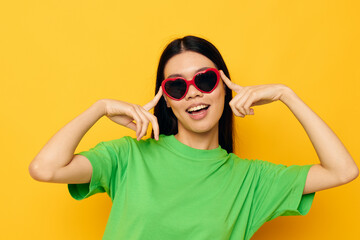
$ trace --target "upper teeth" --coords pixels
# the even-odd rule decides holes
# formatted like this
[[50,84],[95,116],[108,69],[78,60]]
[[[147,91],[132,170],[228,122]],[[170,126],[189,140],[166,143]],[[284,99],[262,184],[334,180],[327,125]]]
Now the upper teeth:
[[190,108],[189,110],[188,108],[188,112],[196,111],[207,107],[207,105],[198,105],[198,106]]

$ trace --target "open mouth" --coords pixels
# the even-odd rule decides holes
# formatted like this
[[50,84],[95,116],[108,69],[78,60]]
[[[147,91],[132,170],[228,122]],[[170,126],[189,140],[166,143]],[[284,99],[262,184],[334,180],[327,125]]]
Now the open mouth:
[[204,110],[206,110],[211,106],[209,105],[201,104],[203,105],[197,105],[199,106],[192,107],[186,110],[186,112],[190,113],[191,114],[195,114],[200,112]]

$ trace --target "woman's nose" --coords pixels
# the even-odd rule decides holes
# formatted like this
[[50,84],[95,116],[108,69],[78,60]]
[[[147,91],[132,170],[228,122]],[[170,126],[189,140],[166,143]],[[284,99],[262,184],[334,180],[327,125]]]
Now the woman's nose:
[[196,88],[191,84],[189,87],[188,91],[185,97],[186,100],[197,97],[202,97],[203,95],[203,93]]

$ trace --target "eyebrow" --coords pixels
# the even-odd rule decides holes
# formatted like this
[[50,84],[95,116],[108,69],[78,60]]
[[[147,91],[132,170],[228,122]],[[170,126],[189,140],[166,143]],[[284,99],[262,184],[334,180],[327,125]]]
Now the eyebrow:
[[[184,77],[180,74],[172,74],[170,75],[165,79],[169,78],[176,77]],[[212,67],[203,67],[199,69],[194,73],[196,73],[206,69],[210,68]]]

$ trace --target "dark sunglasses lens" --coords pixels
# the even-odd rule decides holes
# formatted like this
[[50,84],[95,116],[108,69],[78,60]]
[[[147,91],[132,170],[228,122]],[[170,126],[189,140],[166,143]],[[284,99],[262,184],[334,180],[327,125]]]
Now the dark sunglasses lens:
[[177,79],[173,81],[169,81],[165,83],[165,90],[170,96],[174,98],[179,99],[184,96],[184,95],[186,91],[186,86],[187,88],[186,82],[182,79]]
[[207,72],[197,75],[195,79],[195,83],[198,88],[205,92],[209,92],[213,90],[217,82],[217,74],[213,71],[207,71]]

